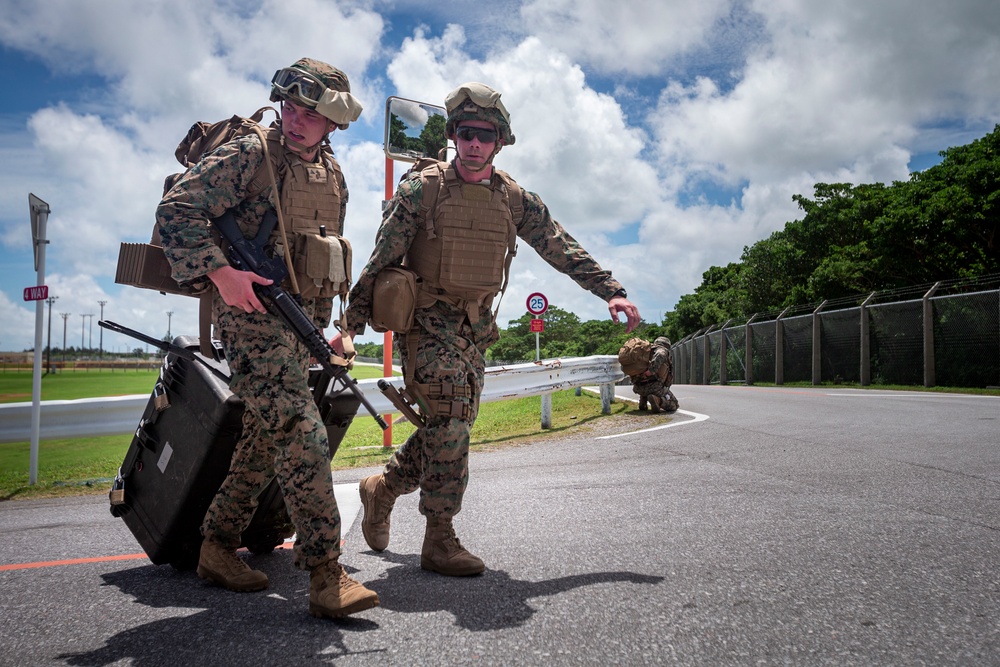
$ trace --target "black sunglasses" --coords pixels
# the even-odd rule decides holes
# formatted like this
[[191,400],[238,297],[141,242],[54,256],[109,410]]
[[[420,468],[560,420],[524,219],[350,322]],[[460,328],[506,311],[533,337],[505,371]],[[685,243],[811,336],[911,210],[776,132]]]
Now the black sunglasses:
[[495,129],[481,128],[469,126],[460,126],[456,131],[456,136],[465,141],[469,141],[476,139],[483,144],[496,142],[498,135]]

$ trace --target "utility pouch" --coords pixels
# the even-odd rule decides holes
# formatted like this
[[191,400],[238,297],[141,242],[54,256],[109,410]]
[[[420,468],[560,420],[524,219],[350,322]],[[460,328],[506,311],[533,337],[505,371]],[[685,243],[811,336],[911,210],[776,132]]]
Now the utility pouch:
[[372,313],[370,323],[375,332],[393,331],[399,333],[407,333],[413,326],[418,288],[418,277],[413,271],[399,267],[387,267],[380,271],[376,277],[373,293]]
[[466,385],[455,385],[451,383],[433,383],[429,384],[412,382],[405,386],[405,391],[414,398],[427,418],[446,417],[467,421],[471,420],[471,407],[469,401],[471,397],[471,389]]
[[293,255],[294,269],[297,275],[298,285],[302,298],[327,298],[347,294],[350,278],[351,246],[345,238],[338,236],[322,236],[315,234],[298,234],[295,243],[295,251]]

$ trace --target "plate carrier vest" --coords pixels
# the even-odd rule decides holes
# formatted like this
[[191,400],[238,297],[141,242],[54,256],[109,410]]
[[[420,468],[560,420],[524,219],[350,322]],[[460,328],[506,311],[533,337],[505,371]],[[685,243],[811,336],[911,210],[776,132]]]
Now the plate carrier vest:
[[490,183],[466,183],[461,180],[452,164],[435,161],[423,161],[417,164],[422,182],[423,195],[420,212],[425,222],[423,233],[418,233],[403,260],[403,265],[416,273],[422,280],[416,308],[427,308],[436,300],[445,301],[467,312],[470,321],[478,320],[481,306],[491,307],[495,296],[506,289],[511,261],[516,253],[516,224],[523,218],[523,196],[520,188],[507,173],[494,169],[496,176]]

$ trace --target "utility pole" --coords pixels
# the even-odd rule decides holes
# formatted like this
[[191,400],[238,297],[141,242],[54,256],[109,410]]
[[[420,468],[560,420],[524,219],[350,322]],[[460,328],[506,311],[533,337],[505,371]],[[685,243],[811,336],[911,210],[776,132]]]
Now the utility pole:
[[[94,314],[81,314],[82,321],[81,332],[81,349],[90,349],[85,347],[85,341],[84,337],[85,333],[86,318],[92,318]],[[92,342],[92,333],[91,335],[91,344]]]
[[167,311],[166,313],[168,316],[168,329],[166,338],[166,342],[172,342],[171,327],[171,323],[173,311]]
[[[100,346],[99,359],[103,362],[103,327],[101,327],[100,334]],[[103,313],[104,307],[108,302],[105,300],[98,300],[101,309],[101,313],[99,322],[103,321],[104,317]]]
[[63,343],[62,346],[62,360],[65,366],[66,339],[67,323],[68,318],[71,316],[71,313],[60,313],[60,314],[64,321]]
[[46,368],[47,366],[46,374],[52,374],[51,357],[51,320],[52,306],[58,297],[56,296],[50,296],[46,301],[49,307],[48,318],[48,331],[47,336],[48,340],[46,350]]

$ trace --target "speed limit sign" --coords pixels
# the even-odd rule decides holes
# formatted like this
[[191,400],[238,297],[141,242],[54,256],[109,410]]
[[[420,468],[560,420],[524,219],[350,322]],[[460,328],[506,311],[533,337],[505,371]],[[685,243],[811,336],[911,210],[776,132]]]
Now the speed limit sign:
[[528,296],[526,304],[528,312],[536,316],[545,313],[548,307],[548,299],[541,293],[536,292]]

